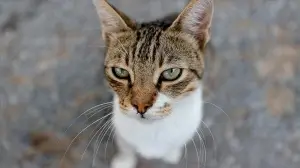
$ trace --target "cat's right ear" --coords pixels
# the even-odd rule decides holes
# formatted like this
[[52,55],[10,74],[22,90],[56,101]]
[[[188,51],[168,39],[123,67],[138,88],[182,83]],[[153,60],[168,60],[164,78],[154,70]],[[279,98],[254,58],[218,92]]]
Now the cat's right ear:
[[196,38],[198,42],[200,47],[203,49],[207,43],[210,39],[211,24],[212,22],[213,13],[214,9],[213,0],[190,0],[190,2],[186,7],[179,15],[177,18],[170,27],[170,29],[173,29],[185,32],[186,33],[190,34]]
[[104,39],[108,38],[110,34],[119,32],[126,31],[134,29],[135,25],[135,23],[128,17],[123,13],[119,11],[111,5],[105,0],[93,0],[94,5],[96,8],[98,15],[100,19],[102,30],[102,35]]

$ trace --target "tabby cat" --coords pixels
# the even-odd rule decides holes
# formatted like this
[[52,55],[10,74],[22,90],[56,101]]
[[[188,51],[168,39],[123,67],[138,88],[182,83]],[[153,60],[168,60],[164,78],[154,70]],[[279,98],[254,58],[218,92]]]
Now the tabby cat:
[[116,139],[119,150],[118,154],[113,158],[111,168],[136,168],[137,160],[136,156],[139,155],[147,159],[161,159],[166,162],[174,164],[178,163],[182,156],[182,147],[191,140],[200,124],[202,119],[202,78],[204,70],[204,49],[210,38],[210,34],[213,11],[213,0],[191,0],[181,13],[177,17],[172,20],[166,20],[143,23],[138,23],[131,19],[111,5],[105,0],[94,0],[94,4],[101,21],[103,39],[105,40],[107,50],[104,64],[106,77],[108,83],[114,93],[113,114],[113,123],[116,133]]

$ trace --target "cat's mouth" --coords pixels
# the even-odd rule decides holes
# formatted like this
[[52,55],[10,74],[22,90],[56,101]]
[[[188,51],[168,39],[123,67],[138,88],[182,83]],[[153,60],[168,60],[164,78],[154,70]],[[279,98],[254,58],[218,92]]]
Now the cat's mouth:
[[141,119],[146,119],[145,116],[145,114],[143,113],[138,113],[137,111],[138,116],[139,114]]
[[142,114],[135,111],[124,111],[122,110],[124,115],[126,115],[126,116],[137,120],[143,122],[148,122],[146,123],[162,120],[169,116],[171,113],[172,112],[168,112],[159,110],[154,112],[155,111],[150,111]]
[[137,112],[136,113],[135,118],[139,120],[139,121],[146,122],[151,122],[165,119],[167,117],[172,113],[169,111],[163,110],[165,111],[159,110],[155,111],[154,113],[154,111],[150,111],[142,114]]
[[121,105],[120,107],[120,111],[125,115],[128,117],[135,119],[142,122],[151,122],[165,119],[167,117],[172,113],[172,109],[171,104],[167,103],[165,103],[161,106],[155,106],[142,113],[137,111],[136,109],[132,107],[128,109],[124,108]]
[[154,122],[163,120],[165,117],[160,117],[154,116],[148,117],[150,116],[138,116],[136,119],[140,122],[148,124],[154,123]]

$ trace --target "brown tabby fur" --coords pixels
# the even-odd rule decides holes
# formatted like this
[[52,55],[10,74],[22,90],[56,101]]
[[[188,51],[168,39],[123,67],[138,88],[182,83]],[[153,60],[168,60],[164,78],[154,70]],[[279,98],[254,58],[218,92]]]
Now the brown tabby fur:
[[[180,14],[178,18],[170,16],[165,19],[147,23],[136,23],[130,19],[103,0],[98,0],[104,6],[123,23],[118,23],[118,29],[111,30],[110,25],[117,23],[107,23],[102,21],[102,24],[108,24],[109,26],[103,27],[103,36],[106,42],[106,52],[105,67],[106,77],[110,87],[116,92],[119,98],[121,108],[125,110],[132,108],[132,104],[139,104],[140,111],[150,106],[155,102],[158,93],[162,93],[172,98],[176,98],[194,90],[202,77],[204,68],[203,49],[209,38],[206,34],[209,34],[209,29],[205,32],[200,32],[195,36],[182,31],[179,26],[180,22],[180,17],[185,14],[184,11]],[[173,82],[162,82],[159,75],[165,70],[172,67],[182,68],[184,69],[181,77],[177,80]],[[126,80],[120,80],[114,76],[111,69],[113,67],[120,67],[126,70],[130,73],[130,79]],[[193,1],[189,4],[192,6]],[[185,9],[188,10],[189,6]]]

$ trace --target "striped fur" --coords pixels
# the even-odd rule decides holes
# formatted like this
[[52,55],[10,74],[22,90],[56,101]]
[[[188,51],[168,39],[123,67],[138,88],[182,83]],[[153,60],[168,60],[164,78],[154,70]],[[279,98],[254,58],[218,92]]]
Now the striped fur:
[[[182,148],[192,139],[200,125],[203,115],[202,104],[202,86],[201,81],[204,70],[204,48],[210,38],[211,21],[213,10],[213,4],[212,0],[191,0],[185,9],[175,17],[171,16],[161,20],[145,23],[137,23],[131,20],[104,0],[93,0],[100,18],[102,29],[102,34],[106,44],[105,72],[108,83],[115,93],[113,104],[114,108],[113,113],[113,124],[116,134],[116,141],[119,148],[119,153],[112,159],[111,168],[134,168],[137,164],[137,159],[135,155],[137,153],[147,159],[160,159],[173,164],[178,163],[182,154]],[[175,77],[170,80],[166,80],[165,74],[169,75],[170,70],[176,73]]]
[[[116,92],[120,100],[126,107],[131,107],[132,100],[137,98],[146,100],[138,100],[144,103],[151,99],[156,93],[161,93],[172,98],[176,98],[194,90],[202,77],[204,69],[204,58],[203,53],[204,47],[208,40],[210,34],[211,14],[204,10],[207,6],[208,12],[212,12],[213,8],[209,6],[210,0],[205,0],[201,3],[197,0],[192,0],[180,15],[171,15],[163,19],[146,23],[136,23],[128,18],[125,14],[119,11],[104,0],[94,0],[102,25],[103,36],[106,42],[107,49],[105,63],[105,69],[107,80],[112,89]],[[182,76],[178,80],[171,82],[164,82],[160,80],[160,76],[163,71],[169,68],[175,68],[183,68]],[[117,79],[111,72],[112,67],[119,67],[127,70],[130,74],[130,78],[126,80]]]

